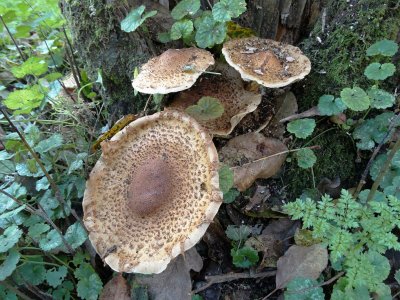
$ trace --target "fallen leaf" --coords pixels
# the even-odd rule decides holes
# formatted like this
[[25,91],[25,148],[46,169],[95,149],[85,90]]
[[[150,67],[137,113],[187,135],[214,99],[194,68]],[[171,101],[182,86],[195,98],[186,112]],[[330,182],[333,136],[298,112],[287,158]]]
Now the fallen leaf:
[[109,280],[104,287],[99,298],[101,300],[130,300],[130,297],[129,286],[126,279],[120,274],[117,275],[110,280]]
[[251,210],[266,200],[271,196],[270,190],[265,186],[257,185],[257,186],[256,190],[254,194],[250,199],[248,204],[246,205],[245,210],[249,211],[250,210]]
[[268,127],[273,137],[281,137],[285,132],[285,125],[279,121],[294,114],[298,111],[298,107],[296,98],[293,93],[289,91],[282,95],[281,95],[275,99],[275,110],[276,112]]
[[318,191],[323,195],[327,194],[330,195],[333,199],[340,197],[340,194],[342,187],[341,181],[339,177],[335,178],[334,180],[330,180],[330,179],[325,177],[323,178],[322,178],[317,187]]
[[294,245],[289,248],[284,255],[278,260],[277,265],[276,284],[276,288],[280,289],[285,287],[293,278],[298,277],[317,279],[323,270],[327,267],[328,261],[328,252],[326,248],[320,244],[316,244],[309,247],[306,247]]
[[191,284],[190,270],[200,271],[203,265],[202,258],[197,252],[195,248],[192,248],[185,252],[185,256],[180,255],[168,265],[167,269],[161,273],[149,276],[136,276],[139,283],[148,287],[150,298],[154,300],[190,300],[191,296],[192,282]]
[[244,191],[250,187],[257,178],[262,178],[266,179],[272,177],[279,171],[281,166],[285,160],[287,153],[280,154],[270,157],[269,156],[282,152],[287,151],[287,146],[277,139],[264,137],[262,134],[254,132],[235,137],[228,142],[220,151],[220,157],[223,162],[231,167],[234,172],[234,186],[240,191]]

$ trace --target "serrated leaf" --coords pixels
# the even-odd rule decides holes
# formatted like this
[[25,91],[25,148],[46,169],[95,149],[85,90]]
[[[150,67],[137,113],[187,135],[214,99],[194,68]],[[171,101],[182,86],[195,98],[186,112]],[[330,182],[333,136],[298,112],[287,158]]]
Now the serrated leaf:
[[212,9],[212,13],[215,20],[219,22],[225,22],[229,21],[233,18],[239,17],[240,15],[246,11],[246,2],[243,0],[221,0],[215,4]]
[[234,226],[236,225],[228,225],[228,226],[225,232],[228,238],[235,241],[243,241],[248,238],[252,231],[251,227],[250,227],[246,225]]
[[388,108],[393,106],[395,102],[395,98],[394,95],[382,90],[375,87],[372,87],[368,92],[368,96],[370,97],[371,101],[371,107],[379,109],[383,109]]
[[14,114],[29,113],[33,109],[39,107],[45,95],[40,91],[40,86],[36,85],[22,90],[19,90],[9,93],[7,97],[3,102],[6,107],[12,110],[15,110]]
[[203,97],[198,101],[196,105],[189,106],[186,110],[187,113],[193,117],[198,120],[204,121],[211,120],[218,118],[223,115],[224,109],[224,108],[219,100],[215,98],[206,96],[204,97]]
[[7,219],[12,218],[17,215],[19,215],[17,214],[26,208],[26,205],[25,204],[11,211],[4,213],[0,215],[0,219]]
[[138,27],[142,25],[146,19],[153,16],[157,14],[157,11],[151,11],[146,13],[142,16],[145,10],[145,5],[142,5],[132,10],[121,22],[121,30],[125,31],[126,32],[130,32],[135,31]]
[[36,189],[36,191],[46,190],[48,189],[50,185],[48,181],[47,177],[42,177],[40,180],[36,181],[35,187]]
[[223,202],[227,204],[234,202],[236,199],[240,194],[240,193],[237,189],[231,188],[228,192],[223,194]]
[[9,250],[9,251],[7,256],[3,262],[0,266],[0,281],[4,281],[7,277],[11,275],[16,268],[17,264],[18,263],[20,258],[20,254],[17,250],[13,249]]
[[5,300],[18,300],[18,298],[16,294],[10,289],[8,289],[4,286],[0,286],[0,299]]
[[372,63],[365,68],[364,74],[368,79],[375,80],[384,80],[394,74],[396,69],[393,63],[386,63],[382,64],[378,63],[374,62],[376,63]]
[[74,272],[75,276],[79,281],[77,287],[78,296],[83,299],[90,300],[96,300],[101,291],[102,287],[102,282],[100,278],[91,266],[91,265],[87,263],[83,263]]
[[306,138],[312,134],[316,125],[316,124],[314,119],[305,118],[303,119],[295,120],[288,123],[287,126],[287,130],[291,133],[292,133],[298,138]]
[[386,257],[374,251],[368,251],[367,255],[368,259],[373,267],[374,267],[374,273],[370,275],[372,275],[376,281],[376,282],[383,281],[389,276],[390,270],[391,269],[389,261]]
[[22,230],[17,227],[19,226],[15,225],[12,225],[6,229],[0,237],[0,253],[4,253],[10,249],[17,243],[19,239],[22,235]]
[[298,166],[304,169],[311,168],[316,163],[317,159],[317,158],[312,150],[308,148],[303,148],[296,152],[296,155]]
[[324,95],[319,98],[318,108],[319,112],[323,115],[330,116],[336,115],[342,112],[346,109],[346,107],[340,98],[334,98],[334,96],[330,95]]
[[66,276],[68,272],[68,269],[64,266],[62,266],[58,268],[59,269],[54,268],[50,270],[47,270],[45,277],[49,285],[54,288],[58,287],[62,282]]
[[62,240],[60,235],[54,228],[53,230],[49,231],[45,237],[41,239],[40,238],[39,244],[40,248],[45,251],[49,251],[54,249],[62,245]]
[[44,265],[40,263],[43,262],[43,259],[44,258],[40,257],[33,260],[30,263],[29,261],[24,264],[18,269],[20,274],[24,280],[28,283],[32,285],[38,285],[45,281],[46,274],[46,270],[44,266]]
[[32,75],[39,76],[43,74],[48,71],[48,66],[46,62],[43,58],[35,57],[30,57],[23,63],[19,66],[15,67],[12,68],[11,71],[15,77],[19,78],[23,78],[27,75]]
[[318,286],[318,282],[313,279],[300,277],[296,277],[289,282],[287,286],[286,290],[284,294],[284,299],[287,300],[324,300],[325,296],[322,287]]
[[173,40],[177,40],[181,38],[186,38],[190,36],[193,31],[194,27],[193,26],[193,22],[190,20],[182,20],[177,22],[176,22],[172,25],[170,33],[170,38]]
[[219,169],[219,183],[220,189],[223,193],[227,193],[232,187],[234,183],[234,176],[233,172],[228,166],[224,165]]
[[50,226],[48,224],[42,223],[36,223],[29,227],[28,234],[29,236],[35,240],[39,238],[41,234],[45,233],[46,232],[50,229]]
[[57,148],[63,145],[63,138],[61,134],[55,133],[48,138],[39,142],[34,149],[37,152],[41,154],[45,153],[49,151]]
[[[0,193],[0,213],[2,213],[10,209],[16,208],[18,205],[13,199],[9,197],[2,193]],[[27,191],[25,187],[16,182],[13,183],[13,184],[4,190],[6,192],[16,198],[19,198],[25,195],[26,195]]]
[[345,88],[341,91],[340,95],[343,102],[347,107],[354,111],[362,111],[368,109],[370,105],[370,99],[364,90],[358,87],[353,87],[355,88]]
[[81,245],[86,241],[87,237],[87,235],[85,230],[78,221],[68,228],[64,236],[66,240],[71,246],[74,250],[75,249]]
[[225,39],[227,32],[226,24],[215,21],[212,16],[207,15],[198,20],[195,24],[197,31],[195,36],[195,40],[199,48],[210,48],[217,44],[221,44]]
[[368,48],[366,52],[368,57],[369,56],[379,55],[391,57],[395,55],[398,50],[398,46],[397,43],[391,40],[384,39],[375,43]]
[[257,263],[259,259],[257,251],[251,247],[246,246],[237,250],[233,249],[231,249],[231,255],[233,259],[233,263],[236,267],[247,268],[251,267]]
[[71,299],[71,293],[74,289],[74,286],[72,282],[70,281],[64,281],[61,286],[60,286],[55,290],[53,291],[52,295],[54,298],[55,299],[62,299],[67,300]]
[[200,8],[200,4],[201,6],[200,0],[182,0],[177,4],[171,12],[171,16],[176,20],[179,20],[183,18],[188,15],[193,16]]

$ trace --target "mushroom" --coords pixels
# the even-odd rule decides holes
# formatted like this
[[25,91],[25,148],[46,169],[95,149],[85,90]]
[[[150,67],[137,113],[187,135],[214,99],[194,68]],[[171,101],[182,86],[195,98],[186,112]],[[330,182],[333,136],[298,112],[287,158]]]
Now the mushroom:
[[246,114],[254,111],[261,102],[261,94],[245,90],[244,85],[239,73],[226,64],[218,63],[214,71],[221,73],[221,76],[202,76],[196,84],[191,89],[179,93],[173,100],[169,107],[183,112],[188,107],[197,103],[202,97],[207,96],[213,97],[219,100],[224,108],[223,116],[210,120],[198,120],[198,122],[212,134],[220,136],[226,136],[230,134],[234,128]]
[[263,39],[255,37],[250,38],[236,39],[224,43],[222,52],[227,62],[239,72],[244,80],[253,80],[266,87],[273,88],[283,87],[304,78],[311,71],[311,64],[309,59],[302,53],[300,49],[294,46],[267,39]]
[[146,274],[163,272],[170,260],[192,247],[200,240],[222,203],[222,194],[219,188],[218,165],[218,155],[210,136],[194,119],[189,116],[176,111],[167,111],[137,119],[131,123],[110,140],[102,143],[102,154],[91,173],[87,182],[83,202],[84,222],[89,232],[89,238],[97,252],[112,269],[118,272],[134,272]]
[[132,85],[137,91],[148,94],[166,94],[181,91],[189,88],[195,83],[197,79],[209,66],[214,64],[214,59],[211,53],[205,50],[192,47],[193,48],[175,49],[170,49],[158,56],[151,59],[145,64],[141,68],[139,75],[132,81]]

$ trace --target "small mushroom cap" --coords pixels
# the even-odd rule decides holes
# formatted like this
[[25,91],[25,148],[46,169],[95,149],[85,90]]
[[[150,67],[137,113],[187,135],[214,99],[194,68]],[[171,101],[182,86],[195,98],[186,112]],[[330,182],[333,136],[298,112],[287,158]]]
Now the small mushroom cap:
[[139,75],[132,81],[132,85],[137,91],[148,94],[166,94],[181,91],[189,88],[195,83],[197,79],[209,66],[214,64],[214,59],[211,53],[205,50],[192,47],[193,48],[175,49],[170,49],[158,56],[151,59],[145,64],[141,68]]
[[283,87],[304,78],[311,71],[311,65],[310,61],[302,52],[299,48],[294,46],[267,39],[263,39],[255,37],[239,39],[227,41],[223,46],[222,52],[227,62],[239,72],[244,80],[253,80],[264,86],[271,88],[276,88]]
[[260,103],[262,97],[260,93],[248,91],[244,89],[244,85],[239,73],[227,64],[218,63],[213,71],[221,73],[221,75],[203,75],[191,89],[182,92],[177,95],[169,106],[173,109],[183,111],[188,107],[197,103],[202,97],[207,96],[217,98],[221,103],[224,108],[224,113],[218,118],[206,121],[202,120],[197,121],[212,134],[219,136],[226,136],[230,134],[235,127],[245,115],[255,110]]
[[134,121],[113,137],[110,141],[102,143],[102,155],[92,171],[86,186],[83,202],[84,222],[89,232],[89,238],[97,252],[112,269],[118,272],[134,272],[146,274],[159,273],[165,269],[170,260],[193,246],[200,240],[222,203],[222,194],[219,189],[218,164],[218,155],[211,138],[193,118],[176,111],[168,111],[141,118]]

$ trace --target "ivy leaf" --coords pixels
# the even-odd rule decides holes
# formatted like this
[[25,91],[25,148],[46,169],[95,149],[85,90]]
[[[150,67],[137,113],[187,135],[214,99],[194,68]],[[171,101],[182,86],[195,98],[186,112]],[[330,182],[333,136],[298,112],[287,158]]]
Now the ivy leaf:
[[322,287],[316,287],[319,283],[315,280],[307,278],[296,277],[289,282],[286,287],[286,290],[284,294],[284,300],[324,300],[325,298]]
[[315,120],[313,119],[305,118],[303,119],[295,120],[288,123],[287,126],[287,130],[298,138],[306,138],[312,134],[316,125]]
[[74,273],[75,277],[79,280],[77,287],[78,296],[83,299],[92,300],[97,300],[98,295],[99,295],[102,288],[102,282],[98,275],[91,266],[91,265],[87,263],[83,263],[76,269]]
[[380,55],[389,57],[393,56],[397,53],[398,49],[398,47],[397,43],[391,40],[384,39],[375,43],[368,48],[366,52],[368,57],[369,56]]
[[181,19],[187,15],[192,16],[199,10],[201,5],[200,0],[182,0],[177,4],[171,12],[171,16],[176,20],[180,20]]
[[0,237],[0,253],[3,253],[7,251],[13,247],[18,241],[22,234],[22,230],[17,227],[19,226],[15,225],[12,225],[6,229]]
[[14,114],[29,113],[33,109],[39,107],[45,95],[40,91],[40,87],[37,85],[21,90],[19,90],[9,93],[7,97],[3,102],[6,107],[12,110],[15,110]]
[[39,238],[41,234],[45,233],[46,232],[50,229],[50,226],[48,224],[42,223],[36,223],[29,227],[28,234],[29,236],[35,240]]
[[236,199],[240,194],[240,193],[237,189],[231,188],[228,192],[223,194],[223,202],[227,204],[234,202]]
[[223,114],[224,110],[224,108],[218,99],[211,97],[206,96],[204,97],[203,97],[198,101],[196,105],[189,106],[186,110],[187,113],[195,118],[195,119],[205,121],[214,119],[218,118]]
[[81,226],[79,222],[76,222],[68,228],[64,236],[66,240],[71,246],[74,250],[75,249],[81,245],[86,241],[87,237],[87,235],[85,229]]
[[210,48],[217,44],[222,44],[226,36],[227,31],[226,24],[215,21],[212,16],[206,15],[197,22],[195,24],[197,31],[195,36],[195,40],[197,44],[200,48]]
[[308,148],[303,148],[298,151],[297,151],[296,155],[298,166],[304,169],[311,168],[316,163],[317,159],[317,158],[312,150]]
[[240,15],[246,11],[246,2],[242,0],[221,0],[213,6],[212,11],[213,16],[216,21],[221,22],[225,22],[229,21],[233,18],[239,17]]
[[228,238],[234,241],[243,241],[248,238],[252,231],[251,227],[244,225],[237,226],[233,225],[228,225],[228,226],[225,232]]
[[251,267],[257,263],[259,259],[257,251],[251,247],[246,246],[237,250],[233,249],[231,249],[231,255],[233,259],[233,263],[236,267],[247,268]]
[[170,33],[170,38],[173,40],[177,40],[181,38],[186,38],[190,36],[193,31],[194,27],[193,26],[193,22],[190,20],[182,20],[177,22],[176,22],[172,25]]
[[394,95],[389,93],[374,86],[368,92],[368,96],[370,97],[371,101],[371,107],[379,109],[383,109],[388,108],[393,106],[395,102],[395,98]]
[[48,138],[39,142],[34,149],[37,152],[41,154],[43,154],[49,151],[57,148],[63,145],[63,138],[61,134],[60,134],[57,133],[52,135]]
[[41,249],[45,251],[49,251],[54,249],[62,245],[62,240],[60,234],[54,229],[47,233],[46,237],[43,238],[39,241],[39,245]]
[[26,76],[27,75],[32,75],[39,76],[43,74],[48,71],[48,66],[46,62],[43,58],[35,57],[31,57],[28,59],[23,63],[19,66],[15,67],[12,68],[11,71],[16,78],[22,78]]
[[322,115],[330,116],[334,115],[338,115],[338,114],[343,112],[346,108],[346,107],[340,98],[334,98],[334,96],[330,95],[324,95],[319,98],[318,109]]
[[59,269],[54,268],[50,270],[47,270],[45,277],[49,285],[54,288],[58,287],[62,282],[66,276],[68,272],[67,268],[64,266],[62,266],[58,268]]
[[234,176],[233,172],[228,166],[224,165],[219,169],[219,185],[221,190],[224,194],[228,192],[232,187],[234,183]]
[[142,25],[146,19],[153,16],[157,14],[157,11],[153,10],[153,11],[148,12],[142,16],[145,10],[145,5],[142,5],[132,10],[121,22],[121,29],[126,32],[130,32],[135,31],[138,27]]
[[368,79],[375,80],[384,80],[394,74],[396,69],[393,63],[386,63],[382,64],[378,63],[374,62],[376,63],[372,63],[365,68],[364,74]]
[[45,281],[46,275],[46,270],[43,264],[40,264],[44,261],[42,257],[38,257],[33,260],[30,260],[33,262],[27,262],[20,267],[19,268],[20,273],[23,279],[28,283],[34,285],[38,285]]
[[370,105],[370,99],[364,90],[358,87],[353,87],[355,88],[345,88],[341,91],[340,95],[343,102],[347,107],[354,111],[362,111],[368,109]]
[[7,277],[11,275],[16,268],[17,264],[18,263],[20,258],[20,254],[17,250],[13,249],[11,249],[8,253],[8,254],[4,261],[0,266],[0,281],[4,281]]

